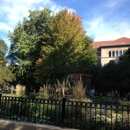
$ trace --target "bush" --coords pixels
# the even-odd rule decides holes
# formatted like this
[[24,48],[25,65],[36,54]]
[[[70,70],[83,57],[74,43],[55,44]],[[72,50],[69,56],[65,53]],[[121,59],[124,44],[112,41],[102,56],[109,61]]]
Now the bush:
[[75,100],[80,101],[85,97],[85,88],[83,86],[83,82],[82,81],[78,81],[77,84],[76,82],[73,90],[73,94],[75,98]]
[[44,96],[43,92],[38,92],[35,96],[35,98],[38,98],[43,99],[44,97]]
[[112,104],[118,104],[116,105],[120,104],[118,100],[109,98],[98,97],[97,95],[97,97],[93,97],[92,100],[93,103],[99,103]]
[[16,87],[16,96],[18,97],[26,95],[25,94],[25,86],[23,86],[19,84],[17,84]]
[[[106,115],[101,114],[103,115],[99,114],[96,114],[96,116],[93,116],[93,122],[97,123],[94,125],[102,124],[103,127],[103,125],[107,127],[111,126],[113,129],[118,127],[121,128],[127,128],[129,124],[128,123],[128,119],[130,118],[130,114],[128,118],[127,114],[125,112],[120,114],[118,113],[116,113],[113,112],[109,114],[108,112]],[[123,117],[122,115],[123,113]]]

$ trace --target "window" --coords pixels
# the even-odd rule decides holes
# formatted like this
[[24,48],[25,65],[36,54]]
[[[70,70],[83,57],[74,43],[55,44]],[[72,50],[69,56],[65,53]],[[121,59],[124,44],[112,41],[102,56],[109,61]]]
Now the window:
[[119,56],[122,56],[122,51],[120,49]]
[[116,57],[118,57],[118,51],[116,51]]
[[111,51],[109,51],[109,57],[111,57]]
[[115,57],[115,51],[112,51],[112,57]]
[[102,59],[101,58],[101,54],[99,52],[98,56],[98,60]]

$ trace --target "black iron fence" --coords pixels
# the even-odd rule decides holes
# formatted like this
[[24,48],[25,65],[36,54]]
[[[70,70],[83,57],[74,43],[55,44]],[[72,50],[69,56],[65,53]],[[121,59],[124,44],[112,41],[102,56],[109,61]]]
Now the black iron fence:
[[126,105],[122,105],[91,103],[85,102],[69,101],[64,98],[62,99],[64,100],[41,99],[22,98],[18,97],[7,97],[1,96],[0,99],[0,118],[27,122],[32,122],[40,124],[45,124],[54,125],[62,127],[74,128],[78,129],[87,130],[129,130],[130,128],[130,106]]

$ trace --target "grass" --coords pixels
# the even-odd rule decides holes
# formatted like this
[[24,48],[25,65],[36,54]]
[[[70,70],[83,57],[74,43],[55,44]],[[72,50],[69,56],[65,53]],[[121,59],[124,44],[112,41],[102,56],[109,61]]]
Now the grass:
[[4,93],[1,95],[4,96],[16,97],[16,94]]
[[96,96],[95,98],[94,96],[91,100],[91,102],[96,103],[102,103],[109,104],[122,105],[130,105],[130,101],[127,101],[115,99],[102,97]]
[[130,101],[127,101],[119,100],[120,104],[123,105],[130,105]]
[[107,98],[96,96],[98,97],[93,97],[92,100],[92,102],[96,103],[100,103],[113,104],[120,104],[118,100],[117,99]]

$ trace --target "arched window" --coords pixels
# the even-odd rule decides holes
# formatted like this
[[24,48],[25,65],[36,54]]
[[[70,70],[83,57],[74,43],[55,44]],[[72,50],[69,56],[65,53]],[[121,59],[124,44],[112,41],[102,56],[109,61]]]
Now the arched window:
[[102,59],[101,58],[101,54],[99,52],[98,56],[98,60]]
[[111,57],[111,51],[109,51],[109,57]]
[[116,51],[116,57],[118,57],[118,51]]
[[112,51],[112,57],[115,57],[115,51]]
[[120,50],[119,55],[122,56],[122,50]]

